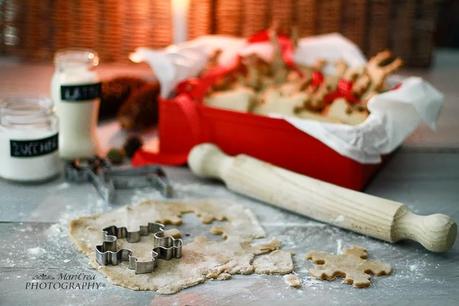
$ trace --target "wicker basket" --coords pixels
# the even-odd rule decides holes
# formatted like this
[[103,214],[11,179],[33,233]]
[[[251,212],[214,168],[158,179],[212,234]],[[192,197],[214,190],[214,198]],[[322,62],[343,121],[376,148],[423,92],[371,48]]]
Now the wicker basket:
[[296,23],[300,37],[310,36],[315,34],[317,31],[315,19],[317,12],[316,0],[297,0],[297,5],[293,17]]
[[[120,62],[127,61],[129,53],[139,46],[164,47],[171,43],[171,22],[170,15],[171,7],[169,1],[157,0],[132,1],[128,0],[95,0],[5,0],[0,3],[0,38],[0,51],[4,54],[13,54],[18,55],[27,60],[51,60],[55,51],[66,47],[82,47],[96,49],[104,62],[115,61]],[[9,35],[13,28],[14,36],[18,41],[10,48],[3,38]],[[201,27],[197,35],[207,33],[211,30]],[[209,8],[211,0],[207,1]]]
[[123,36],[123,17],[122,6],[118,5],[116,1],[104,0],[98,2],[98,10],[99,10],[101,19],[99,24],[98,35],[99,37],[97,47],[98,52],[103,61],[120,61],[124,59],[126,55],[122,46],[120,46]]
[[364,46],[365,45],[367,14],[367,10],[368,6],[366,1],[358,0],[348,0],[343,6],[341,10],[341,24],[342,34],[344,35],[355,43],[360,46]]
[[334,32],[340,32],[341,20],[341,0],[330,0],[326,1],[317,1],[316,5],[317,9],[316,21],[317,25],[317,34],[329,33]]
[[413,24],[414,26],[415,13],[416,5],[415,1],[396,0],[392,0],[391,15],[391,22],[389,28],[390,33],[389,38],[389,47],[394,53],[402,58],[407,62],[411,62],[410,58],[414,37]]
[[242,36],[247,37],[255,33],[267,28],[269,26],[268,19],[269,21],[270,8],[266,4],[266,0],[245,0],[243,2],[244,6],[242,12],[242,19],[243,25],[242,32]]
[[213,20],[212,17],[212,0],[190,0],[190,8],[188,18],[188,36],[191,40],[199,36],[209,34],[211,29]]
[[293,25],[294,19],[293,21],[294,13],[294,1],[290,0],[283,0],[281,1],[273,1],[271,7],[271,12],[270,14],[272,23],[277,25],[280,32],[286,33],[290,32],[294,24]]
[[363,48],[367,54],[371,55],[375,54],[380,51],[388,48],[389,44],[390,24],[391,0],[370,0],[368,3],[369,7],[368,8],[367,28],[366,43]]
[[409,65],[414,66],[425,67],[430,65],[432,61],[432,56],[434,44],[433,43],[433,38],[435,29],[438,6],[436,1],[428,0],[420,0],[417,5],[413,29],[413,41],[414,41],[411,52]]
[[[206,34],[223,34],[247,37],[276,23],[282,32],[289,33],[295,27],[300,37],[332,32],[340,32],[359,45],[366,54],[370,55],[387,48],[391,49],[405,60],[407,64],[415,66],[425,66],[430,64],[433,47],[433,36],[437,6],[436,0],[292,0],[189,0],[188,30],[189,38],[194,38]],[[2,0],[0,4],[0,53],[18,55],[29,60],[50,60],[56,50],[68,47],[85,47],[97,50],[103,62],[114,61],[127,61],[129,53],[139,46],[156,47],[163,47],[171,43],[172,29],[170,0],[39,0]]]
[[216,0],[216,8],[215,12],[216,16],[216,32],[220,34],[240,36],[242,33],[242,20],[243,16],[242,12],[243,8],[243,0]]

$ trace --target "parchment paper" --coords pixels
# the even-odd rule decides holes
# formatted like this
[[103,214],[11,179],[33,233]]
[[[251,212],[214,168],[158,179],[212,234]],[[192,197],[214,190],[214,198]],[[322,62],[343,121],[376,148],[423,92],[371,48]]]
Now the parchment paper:
[[[443,103],[443,95],[427,82],[420,78],[412,77],[400,81],[401,85],[398,89],[380,94],[372,98],[369,102],[368,107],[371,113],[365,122],[354,126],[342,124],[335,124],[293,117],[282,117],[288,122],[302,131],[314,137],[341,154],[362,163],[377,163],[381,161],[381,155],[389,153],[397,148],[415,129],[423,121],[433,129]],[[172,94],[174,88],[181,81],[197,75],[205,65],[208,57],[215,49],[221,49],[223,53],[219,59],[220,64],[227,65],[239,54],[255,53],[268,60],[272,55],[272,46],[268,43],[247,44],[244,39],[216,35],[202,37],[179,45],[157,50],[142,48],[137,49],[133,56],[137,61],[146,61],[154,71],[161,84],[161,96],[166,97]],[[351,66],[360,66],[365,64],[366,59],[356,45],[339,34],[334,33],[300,39],[294,57],[296,63],[311,64],[318,58],[323,58],[332,62],[340,58],[344,59]],[[325,73],[333,73],[332,65],[328,65],[325,69]]]

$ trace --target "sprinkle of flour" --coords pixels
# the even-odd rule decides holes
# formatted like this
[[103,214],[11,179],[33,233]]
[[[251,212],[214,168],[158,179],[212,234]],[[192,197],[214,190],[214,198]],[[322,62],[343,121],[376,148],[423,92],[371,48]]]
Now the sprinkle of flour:
[[46,250],[40,247],[33,247],[35,248],[30,248],[27,250],[28,254],[29,254],[33,256],[38,257],[44,255],[46,252]]
[[337,246],[336,253],[337,255],[342,254],[342,239],[337,239]]
[[338,224],[344,222],[345,218],[344,216],[340,215],[338,216],[337,216],[335,220],[333,221]]

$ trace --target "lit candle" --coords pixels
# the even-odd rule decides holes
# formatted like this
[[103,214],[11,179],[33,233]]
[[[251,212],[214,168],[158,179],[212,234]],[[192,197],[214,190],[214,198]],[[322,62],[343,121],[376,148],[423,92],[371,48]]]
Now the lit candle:
[[187,26],[188,16],[189,0],[171,0],[172,8],[172,13],[173,35],[173,43],[176,44],[183,42],[187,40],[188,32]]

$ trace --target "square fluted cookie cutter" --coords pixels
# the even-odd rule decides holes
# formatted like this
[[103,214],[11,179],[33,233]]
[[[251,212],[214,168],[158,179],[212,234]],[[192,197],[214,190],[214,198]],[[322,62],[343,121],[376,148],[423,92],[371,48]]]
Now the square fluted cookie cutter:
[[[183,240],[164,235],[164,225],[159,223],[149,223],[145,226],[141,225],[138,231],[128,231],[126,227],[118,227],[114,225],[107,227],[102,230],[103,234],[103,243],[95,247],[96,261],[101,265],[117,265],[122,261],[128,261],[128,269],[135,270],[136,274],[151,273],[157,265],[158,259],[169,260],[173,258],[181,258]],[[152,260],[144,261],[139,261],[137,257],[133,256],[133,252],[128,249],[117,249],[117,239],[126,239],[128,242],[133,243],[140,241],[141,237],[153,234],[154,238],[154,245],[152,251]]]
[[116,197],[117,191],[125,189],[130,189],[151,187],[157,189],[165,197],[169,198],[173,196],[173,188],[168,179],[166,174],[162,168],[158,166],[150,165],[140,167],[120,166],[115,167],[106,159],[98,157],[74,160],[66,163],[64,172],[66,180],[71,182],[78,183],[91,182],[101,197],[108,202],[113,202]]

